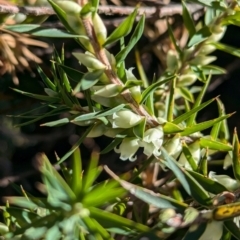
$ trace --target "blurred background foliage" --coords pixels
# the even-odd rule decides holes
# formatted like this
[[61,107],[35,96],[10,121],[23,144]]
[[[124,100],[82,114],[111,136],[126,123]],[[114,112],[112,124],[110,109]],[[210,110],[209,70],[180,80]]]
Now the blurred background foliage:
[[[33,38],[25,34],[19,34],[8,31],[1,27],[0,44],[0,73],[1,77],[0,84],[0,180],[1,196],[11,195],[15,194],[14,189],[10,186],[10,182],[23,185],[25,190],[34,194],[39,194],[34,185],[40,178],[38,172],[35,167],[36,157],[39,152],[45,152],[49,159],[55,159],[55,151],[60,156],[64,155],[75,142],[82,131],[81,127],[71,124],[66,125],[60,128],[54,128],[40,127],[41,121],[17,127],[24,119],[13,117],[23,112],[31,111],[40,106],[39,102],[12,91],[15,86],[26,92],[41,93],[44,86],[35,66],[39,63],[44,72],[50,77],[49,67],[52,53],[54,48],[60,53],[64,41],[66,65],[76,69],[81,68],[70,52],[79,51],[79,46],[73,39]],[[166,53],[173,48],[167,29],[166,18],[160,18],[156,15],[146,19],[144,34],[137,45],[136,52],[132,51],[126,61],[126,68],[134,67],[134,74],[138,77],[139,72],[136,62],[141,61],[146,75],[149,79],[153,79],[154,74],[158,77],[165,71]],[[240,134],[240,106],[240,85],[239,81],[240,69],[240,59],[221,51],[213,53],[217,56],[216,65],[227,69],[228,74],[214,76],[205,98],[209,99],[219,95],[224,103],[227,113],[237,111],[228,121],[231,134],[235,126]],[[118,155],[114,153],[100,156],[100,163],[107,163],[112,170],[118,173],[124,172],[133,167],[134,163],[120,161]],[[87,160],[93,148],[104,148],[111,141],[105,137],[100,137],[95,139],[86,139],[81,147],[83,162]],[[175,36],[183,47],[186,43],[187,38],[181,14],[175,14],[169,17]],[[230,26],[221,42],[240,49],[240,28],[235,26]],[[212,104],[198,114],[199,122],[214,118],[218,116],[217,104]],[[0,4],[9,4],[27,6],[47,6],[47,1],[39,0],[5,1],[1,0]],[[112,16],[101,15],[110,33],[123,19],[122,15]],[[175,6],[181,1],[159,0],[142,0],[141,6]],[[101,5],[134,6],[141,1],[129,0],[100,0]],[[61,27],[57,17],[53,15],[43,24]],[[209,170],[223,172],[222,166],[212,165]],[[10,18],[3,24],[14,24],[17,19]],[[112,46],[111,50],[115,55],[119,50],[119,46]],[[202,11],[197,11],[194,18],[201,19]],[[47,110],[43,108],[33,113],[35,114],[43,113]],[[228,169],[224,174],[232,175],[232,170]],[[43,120],[45,122],[56,119],[51,117]],[[216,156],[217,160],[223,156]],[[105,178],[104,173],[100,178]],[[195,85],[201,85],[198,81]]]

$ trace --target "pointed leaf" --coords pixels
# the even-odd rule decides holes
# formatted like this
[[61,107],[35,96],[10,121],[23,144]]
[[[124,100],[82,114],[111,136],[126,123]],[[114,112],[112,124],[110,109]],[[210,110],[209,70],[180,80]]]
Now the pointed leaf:
[[207,38],[211,36],[212,33],[211,32],[208,26],[205,26],[202,28],[193,35],[188,44],[188,47],[191,47],[200,43],[207,39]]
[[152,84],[147,88],[143,91],[142,95],[142,99],[140,103],[144,103],[147,98],[151,93],[152,92],[162,85],[169,82],[175,78],[175,75],[172,75],[160,81],[156,81],[158,82]]
[[233,141],[233,152],[232,150],[233,155],[232,157],[233,169],[234,175],[236,180],[240,181],[240,155],[239,142],[236,129],[234,130]]
[[181,169],[175,159],[171,157],[163,147],[161,148],[162,156],[161,154],[162,157],[165,161],[166,166],[173,171],[178,180],[182,185],[187,193],[195,199],[196,201],[205,206],[208,206],[212,204],[212,200],[208,194],[200,184],[187,172]]
[[13,90],[23,95],[33,98],[43,101],[52,102],[59,102],[60,100],[60,98],[56,97],[52,97],[43,95],[35,94],[19,90],[19,89],[12,88],[12,90]]
[[144,119],[137,125],[133,127],[133,133],[134,133],[136,137],[138,137],[142,139],[144,135],[146,122],[146,118],[142,118]]
[[215,150],[222,151],[231,151],[233,149],[232,146],[223,143],[218,141],[206,138],[201,138],[200,141],[200,145],[201,147]]
[[117,64],[118,65],[125,60],[125,59],[131,50],[134,48],[138,41],[141,37],[143,33],[145,21],[145,16],[143,15],[139,21],[133,33],[133,34],[130,39],[128,45],[117,54],[115,58],[116,58]]
[[184,1],[182,1],[182,5],[183,11],[182,15],[183,15],[184,24],[188,31],[190,38],[196,33],[195,25],[192,17],[190,12],[189,12],[187,7]]
[[178,124],[184,121],[194,114],[198,112],[214,101],[217,99],[215,98],[213,98],[197,107],[194,108],[181,115],[175,119],[174,119],[172,123],[177,124]]
[[107,45],[116,41],[123,37],[124,37],[130,33],[132,29],[133,25],[134,22],[137,14],[137,9],[135,9],[118,27],[113,31],[113,33],[109,36],[104,44],[104,46],[108,46]]
[[40,125],[40,126],[55,127],[64,125],[68,123],[69,123],[69,119],[67,118],[62,118],[64,119],[60,119],[55,121],[48,122]]
[[58,164],[62,163],[63,162],[72,155],[75,150],[79,147],[89,133],[92,129],[94,126],[94,124],[92,125],[88,128],[87,129],[79,139],[66,154],[60,159],[59,158]]
[[194,101],[194,99],[193,95],[188,88],[182,87],[178,89],[183,98],[184,98],[189,101],[192,102]]
[[204,121],[206,122],[201,123],[185,128],[183,132],[180,133],[182,137],[183,136],[187,136],[191,134],[196,132],[200,132],[211,127],[215,124],[219,122],[232,116],[234,114],[228,114],[223,116],[209,121]]
[[194,179],[198,181],[201,186],[207,191],[214,194],[218,194],[228,190],[225,187],[219,183],[218,182],[206,177],[198,173],[193,171],[187,170],[187,171]]
[[83,76],[85,74],[77,70],[66,66],[62,64],[58,64],[60,68],[64,70],[64,71],[70,79],[74,80],[75,82],[79,82],[79,81]]
[[175,124],[170,122],[166,122],[165,124],[164,122],[163,129],[164,133],[167,134],[172,134],[176,133],[184,131],[183,130],[183,129],[179,127],[179,126]]
[[219,50],[226,52],[234,56],[239,57],[240,57],[240,49],[235,48],[225,44],[218,42],[217,42],[210,43],[213,45]]
[[237,239],[240,240],[240,230],[238,226],[232,221],[234,220],[227,220],[229,221],[224,221],[224,225],[229,232]]

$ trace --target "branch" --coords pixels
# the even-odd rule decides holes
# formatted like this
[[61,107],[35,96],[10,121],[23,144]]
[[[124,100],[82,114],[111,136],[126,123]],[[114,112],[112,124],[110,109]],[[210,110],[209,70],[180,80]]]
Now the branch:
[[[0,13],[5,13],[14,14],[21,13],[27,15],[39,16],[46,15],[55,15],[55,13],[51,7],[36,7],[22,6],[22,7],[11,5],[6,5],[0,4]],[[138,14],[141,15],[145,13],[146,17],[151,17],[155,16],[159,18],[162,18],[167,16],[171,16],[177,14],[182,14],[182,8],[181,4],[170,4],[165,6],[147,7],[140,7],[138,10]],[[128,15],[133,12],[135,8],[134,7],[116,6],[99,6],[98,11],[99,14],[112,15]],[[196,4],[187,4],[188,9],[192,14],[203,10],[204,8],[203,6]]]

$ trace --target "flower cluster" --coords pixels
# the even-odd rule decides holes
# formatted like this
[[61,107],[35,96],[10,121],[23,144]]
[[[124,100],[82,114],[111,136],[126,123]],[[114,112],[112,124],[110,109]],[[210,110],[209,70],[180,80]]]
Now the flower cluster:
[[140,146],[144,148],[143,153],[149,157],[153,154],[154,156],[158,157],[161,153],[160,149],[162,145],[163,141],[163,131],[161,126],[157,126],[159,127],[149,129],[145,131],[144,136],[142,139],[135,137],[129,137],[124,139],[120,145],[119,148],[115,148],[115,152],[120,153],[120,159],[122,160],[126,160],[135,161],[137,157],[135,155]]

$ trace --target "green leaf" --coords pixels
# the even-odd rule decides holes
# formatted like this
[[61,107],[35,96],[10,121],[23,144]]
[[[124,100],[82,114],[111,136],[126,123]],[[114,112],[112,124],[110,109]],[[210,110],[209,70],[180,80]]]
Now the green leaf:
[[[204,84],[198,96],[195,101],[193,108],[195,108],[199,106],[200,105],[205,94],[209,85],[211,79],[211,75],[209,75],[208,78]],[[195,112],[195,113],[191,115],[187,122],[187,126],[191,126],[194,122],[196,118],[197,114],[197,112]]]
[[168,168],[172,170],[174,174],[182,185],[186,192],[191,196],[199,203],[204,206],[208,206],[212,205],[212,200],[208,194],[200,184],[187,172],[181,169],[175,159],[170,156],[166,150],[162,147],[161,149],[162,155],[161,155],[164,160],[165,160],[165,164]]
[[37,69],[40,76],[43,81],[44,82],[46,86],[54,91],[56,91],[56,87],[52,81],[48,78],[42,70],[40,66],[38,65],[37,64]]
[[186,99],[187,101],[192,102],[194,101],[194,99],[193,95],[188,88],[184,87],[180,87],[182,88],[178,88],[178,90],[182,96],[182,97]]
[[240,240],[240,230],[238,226],[232,221],[234,220],[227,220],[229,221],[224,221],[224,225],[229,232],[237,239]]
[[79,81],[83,76],[85,74],[77,70],[66,66],[62,64],[58,64],[59,67],[66,73],[68,77],[76,82],[80,82]]
[[184,129],[184,131],[179,134],[182,136],[187,136],[191,134],[196,132],[200,132],[206,129],[211,127],[215,124],[228,118],[232,116],[234,114],[229,114],[225,115],[215,119],[207,121],[194,125],[191,126]]
[[214,46],[219,50],[226,52],[234,56],[239,57],[240,57],[240,49],[235,48],[225,44],[218,42],[212,42],[214,43],[210,43]]
[[45,114],[43,114],[39,116],[33,118],[32,120],[18,124],[17,123],[16,127],[19,127],[27,125],[38,121],[44,118],[60,114],[61,113],[66,112],[66,111],[70,109],[63,106],[62,107],[56,108],[50,111]]
[[40,125],[40,126],[55,127],[64,125],[68,123],[69,123],[69,119],[67,118],[62,118],[64,119],[60,119],[55,121],[48,122]]
[[205,190],[211,193],[216,194],[222,193],[223,192],[228,190],[222,185],[216,181],[213,180],[204,176],[203,175],[193,171],[187,170],[186,171],[205,189]]
[[89,14],[96,11],[96,9],[89,3],[85,3],[87,4],[83,5],[83,7],[80,12],[80,16],[83,17],[91,15]]
[[170,21],[167,21],[168,27],[168,33],[170,37],[171,41],[173,44],[176,50],[179,54],[180,56],[182,52],[179,46],[175,37],[170,23],[168,22]]
[[99,6],[99,0],[90,0],[91,4],[94,9],[93,13],[94,15],[97,11]]
[[29,34],[33,36],[41,37],[56,38],[79,38],[88,39],[86,36],[82,35],[80,35],[72,34],[62,30],[54,28],[45,28],[40,26],[42,25],[34,24],[16,24],[18,25],[14,25],[6,26],[5,29],[9,29],[8,30],[20,33],[25,33]]
[[[210,135],[214,141],[215,140],[217,139],[219,135],[222,122],[218,122],[220,123],[215,124],[212,129]],[[217,98],[217,102],[218,108],[219,116],[223,116],[225,114],[224,107],[224,106],[221,101]],[[225,119],[224,121],[226,121]]]
[[99,207],[108,203],[115,202],[117,198],[122,198],[126,193],[125,189],[119,187],[119,188],[108,189],[107,185],[106,187],[104,187],[95,191],[95,189],[92,190],[86,194],[82,201],[82,203],[86,206],[96,207],[99,206]]
[[133,48],[141,37],[143,33],[144,29],[145,21],[145,16],[143,15],[139,21],[135,29],[133,34],[130,39],[128,45],[123,49],[116,55],[117,66],[119,66],[120,63],[123,62],[129,53]]
[[97,113],[97,118],[109,116],[116,112],[117,112],[123,109],[126,105],[127,104],[121,104],[117,106],[116,107],[101,111]]
[[59,159],[58,164],[62,163],[63,162],[70,157],[73,153],[80,145],[84,140],[89,133],[92,129],[94,126],[94,124],[89,127],[87,129],[82,135],[79,139],[72,147],[64,156]]
[[198,112],[214,101],[216,100],[216,98],[212,98],[214,99],[211,99],[208,101],[204,103],[199,106],[196,107],[189,111],[188,111],[185,113],[181,115],[175,119],[174,119],[172,123],[177,124],[178,124],[188,119],[189,117]]
[[133,133],[134,133],[136,137],[138,137],[142,139],[144,135],[146,122],[146,118],[142,118],[144,119],[137,125],[133,127]]
[[98,167],[99,154],[97,152],[93,152],[91,155],[91,158],[88,165],[87,169],[84,173],[82,181],[82,188],[81,195],[84,196],[89,190],[89,189],[102,171],[102,166]]
[[190,196],[191,194],[191,190],[188,182],[183,172],[177,163],[174,158],[171,157],[165,149],[165,148],[162,147],[161,150],[161,154],[162,152],[161,158],[163,158],[165,162],[165,164],[174,174],[181,183],[185,190]]
[[232,153],[233,153],[232,159],[233,165],[233,171],[234,173],[235,179],[239,181],[240,179],[240,157],[239,142],[236,129],[234,130],[233,139],[233,149]]
[[94,70],[96,71],[88,72],[85,74],[84,74],[82,78],[75,88],[73,92],[73,94],[75,94],[81,90],[83,91],[88,89],[95,85],[99,80],[99,79],[102,75],[103,74],[103,70]]
[[174,111],[175,103],[175,99],[174,95],[175,97],[176,82],[176,78],[174,78],[172,82],[170,87],[170,91],[168,95],[167,108],[167,121],[170,122],[173,120]]
[[52,102],[52,103],[57,102],[61,101],[60,100],[60,98],[56,97],[52,97],[43,95],[35,94],[23,91],[18,89],[13,88],[11,89],[23,95],[33,98],[43,101]]
[[107,39],[105,43],[104,42],[104,46],[108,46],[107,45],[116,41],[123,37],[124,37],[130,33],[132,29],[133,25],[134,22],[137,14],[137,9],[135,9],[118,27],[113,32]]
[[189,164],[193,170],[194,171],[196,171],[198,167],[198,166],[192,155],[192,154],[185,142],[183,142],[182,145],[182,150]]
[[183,11],[182,15],[183,15],[184,24],[188,31],[190,38],[196,33],[195,25],[190,12],[189,12],[187,7],[184,1],[182,1],[182,5]]
[[211,74],[212,75],[220,75],[225,74],[227,73],[226,69],[222,68],[218,66],[212,65],[204,65],[206,66],[201,66],[201,68],[204,74],[207,75]]
[[117,138],[113,138],[115,139],[104,149],[99,153],[104,154],[105,154],[109,152],[122,142],[123,138],[122,136],[121,138],[115,137]]
[[167,134],[172,134],[176,133],[184,131],[183,130],[183,129],[179,127],[179,126],[175,124],[170,122],[166,122],[165,124],[164,122],[163,129],[164,133]]
[[74,192],[76,196],[78,196],[82,189],[82,162],[80,150],[78,147],[73,153],[72,158],[72,171],[71,188],[73,192]]
[[138,223],[124,217],[119,216],[110,212],[93,207],[89,207],[90,215],[92,218],[101,223],[101,225],[105,228],[117,228],[121,229],[126,230],[132,233],[132,231],[136,230],[142,232],[147,232],[150,230],[147,226],[140,223]]
[[22,209],[14,207],[11,207],[6,209],[9,214],[16,219],[17,224],[19,224],[21,228],[22,227],[26,226],[29,223],[31,223],[38,219],[40,219],[40,216],[39,216],[35,213]]
[[152,92],[162,85],[166,83],[167,83],[175,78],[175,75],[172,75],[168,77],[161,81],[157,81],[157,82],[152,84],[147,88],[143,91],[142,95],[142,99],[140,103],[140,104],[145,102],[145,101],[151,93]]
[[212,139],[205,138],[201,138],[200,141],[200,146],[204,148],[213,149],[211,150],[226,151],[231,151],[233,149],[232,146],[223,143]]
[[[48,194],[52,194],[52,191],[55,190],[60,191],[58,192],[62,195],[64,195],[65,200],[69,200],[70,201],[75,200],[76,196],[75,195],[69,186],[63,178],[53,166],[50,162],[45,154],[41,154],[39,157],[41,161],[40,162],[39,160],[40,164],[39,168],[42,173],[44,182],[47,186],[46,187],[48,191]],[[57,201],[57,197],[55,195],[55,197]]]
[[204,41],[209,37],[210,37],[212,33],[211,32],[208,26],[205,26],[202,28],[193,35],[188,44],[188,47],[191,47],[200,43]]
[[184,237],[183,240],[187,240],[200,239],[205,230],[207,226],[207,223],[203,223],[205,222],[202,223],[197,225],[197,229],[195,231],[191,230],[188,230],[188,231]]

